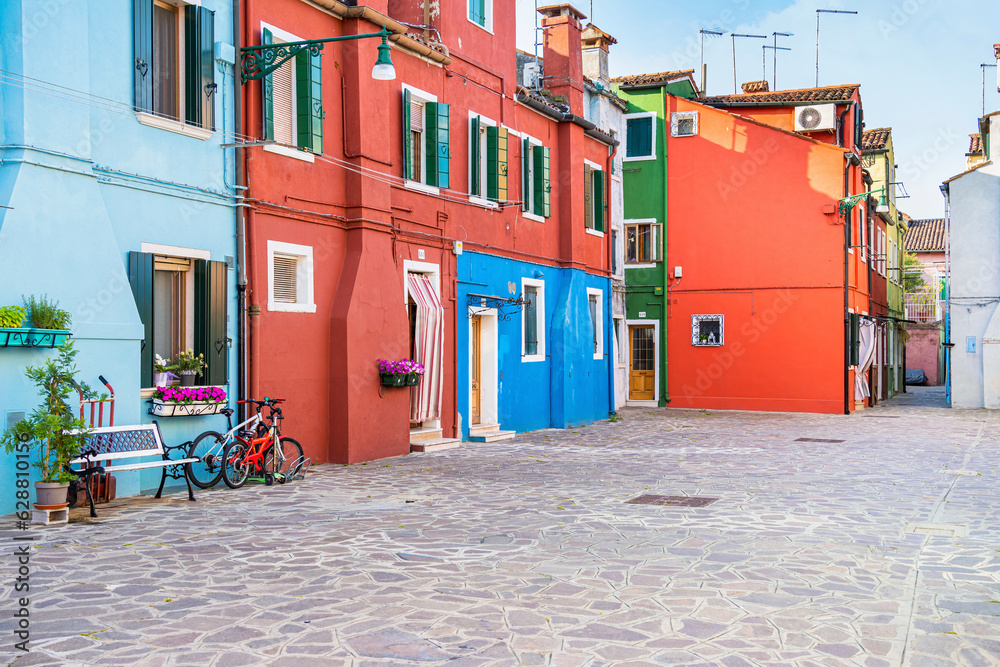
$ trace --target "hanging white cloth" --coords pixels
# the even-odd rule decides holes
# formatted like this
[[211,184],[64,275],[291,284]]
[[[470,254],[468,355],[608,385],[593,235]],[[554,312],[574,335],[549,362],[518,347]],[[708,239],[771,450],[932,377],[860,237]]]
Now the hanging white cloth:
[[423,365],[425,371],[420,383],[414,388],[411,403],[410,422],[422,422],[440,418],[443,377],[442,367],[444,312],[440,299],[429,278],[421,274],[407,273],[409,292],[416,304],[415,341],[415,361]]
[[860,321],[859,334],[859,362],[856,368],[855,393],[855,400],[859,401],[870,397],[870,391],[866,373],[873,363],[875,355],[875,335],[876,325],[873,319],[862,317]]

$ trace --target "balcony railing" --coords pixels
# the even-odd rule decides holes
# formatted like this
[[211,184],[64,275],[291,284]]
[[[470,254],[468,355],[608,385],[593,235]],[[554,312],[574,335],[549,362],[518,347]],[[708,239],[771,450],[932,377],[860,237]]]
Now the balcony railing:
[[904,302],[906,314],[906,319],[917,322],[936,322],[941,320],[943,316],[942,302],[938,298],[937,294],[927,293],[909,293],[904,295]]

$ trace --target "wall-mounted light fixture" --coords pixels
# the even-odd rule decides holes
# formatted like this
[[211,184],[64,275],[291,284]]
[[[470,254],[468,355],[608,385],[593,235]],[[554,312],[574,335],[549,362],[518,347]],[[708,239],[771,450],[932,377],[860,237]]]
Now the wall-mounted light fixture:
[[884,187],[872,191],[868,191],[855,195],[843,198],[839,200],[839,209],[842,216],[847,216],[856,205],[862,200],[876,193],[880,193],[879,201],[876,209],[876,213],[889,213],[890,210],[887,201]]
[[241,49],[241,67],[242,83],[252,80],[262,79],[302,51],[308,49],[314,57],[318,57],[325,43],[377,37],[381,37],[382,42],[378,47],[378,57],[372,71],[372,78],[378,80],[394,80],[396,76],[390,54],[390,47],[387,40],[390,33],[384,25],[382,30],[378,32],[314,40],[310,40],[245,47]]

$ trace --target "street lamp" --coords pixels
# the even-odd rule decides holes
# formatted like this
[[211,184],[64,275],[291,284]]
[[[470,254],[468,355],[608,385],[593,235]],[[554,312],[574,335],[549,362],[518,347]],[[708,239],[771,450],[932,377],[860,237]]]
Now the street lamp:
[[385,26],[379,32],[313,40],[309,40],[245,47],[241,48],[241,65],[242,83],[252,80],[262,79],[277,69],[284,63],[303,51],[308,49],[314,57],[318,57],[326,43],[368,38],[381,37],[382,42],[378,47],[378,57],[372,72],[372,78],[378,80],[392,80],[396,77],[390,54],[390,48],[387,40],[390,33]]
[[879,201],[876,207],[876,213],[884,214],[890,212],[886,196],[886,188],[883,187],[876,190],[868,191],[855,195],[843,198],[838,201],[840,212],[842,216],[846,217],[860,201],[864,200],[876,193],[880,193]]

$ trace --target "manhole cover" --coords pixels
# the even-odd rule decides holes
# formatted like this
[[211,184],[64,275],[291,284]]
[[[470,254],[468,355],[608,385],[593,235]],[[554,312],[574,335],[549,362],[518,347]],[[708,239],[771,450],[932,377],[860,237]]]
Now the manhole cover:
[[797,442],[824,443],[842,443],[846,442],[845,440],[835,439],[809,438],[799,438],[794,441]]
[[677,496],[642,495],[625,502],[631,504],[689,507],[703,507],[715,502],[719,498],[701,497]]
[[961,538],[966,536],[966,530],[965,526],[949,524],[925,523],[912,523],[907,525],[906,532],[917,534],[922,534],[934,536],[951,537]]

